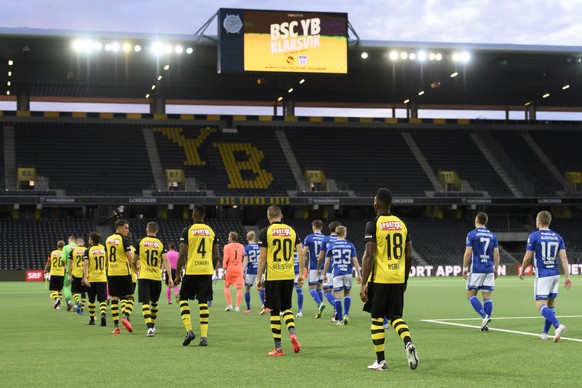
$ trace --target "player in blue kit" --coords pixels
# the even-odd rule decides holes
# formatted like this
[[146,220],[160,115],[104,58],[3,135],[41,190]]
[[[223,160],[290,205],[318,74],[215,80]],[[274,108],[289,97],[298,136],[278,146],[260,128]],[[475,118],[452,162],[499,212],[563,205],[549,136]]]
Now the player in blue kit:
[[321,232],[323,224],[321,220],[317,219],[312,222],[312,227],[313,233],[307,236],[304,240],[304,254],[308,259],[308,285],[310,290],[310,294],[316,303],[318,310],[315,318],[321,318],[325,305],[323,302],[323,293],[322,288],[323,278],[317,272],[324,267],[317,267],[318,260],[318,256],[322,242],[325,236]]
[[[467,297],[474,309],[482,318],[481,331],[488,331],[488,325],[491,320],[493,304],[491,298],[491,293],[494,289],[500,258],[497,237],[485,227],[488,221],[488,217],[486,213],[482,212],[478,212],[474,220],[475,229],[468,233],[466,239],[466,247],[463,262],[463,275],[467,282]],[[482,304],[476,295],[480,289],[484,300]]]
[[[326,254],[326,258],[324,268],[325,276],[323,281],[327,281],[327,271],[331,261],[333,269],[332,273],[333,277],[332,281],[335,300],[334,299],[335,308],[338,317],[336,325],[341,326],[348,323],[348,319],[351,303],[351,298],[349,294],[352,286],[353,270],[356,269],[357,279],[360,283],[361,274],[355,247],[352,243],[346,240],[347,230],[345,226],[339,226],[336,228],[337,240],[331,244]],[[345,315],[342,315],[342,296],[345,309]]]
[[298,284],[299,270],[300,272],[299,265],[299,261],[298,254],[297,250],[294,254],[294,285],[297,295],[298,312],[296,316],[297,317],[303,317],[302,310],[304,298],[303,294],[302,285]]
[[559,289],[560,275],[557,259],[559,256],[565,276],[564,286],[567,290],[573,285],[569,273],[568,261],[563,238],[557,233],[550,230],[551,214],[546,211],[541,211],[537,214],[536,223],[538,231],[531,233],[528,239],[526,250],[519,276],[523,281],[525,269],[532,259],[535,270],[535,277],[534,290],[536,306],[545,320],[544,328],[540,335],[541,340],[546,340],[551,326],[555,327],[554,342],[558,342],[565,331],[567,326],[560,324],[555,314],[555,300]]
[[[325,258],[325,254],[331,244],[337,240],[336,228],[342,224],[337,221],[332,221],[329,225],[330,235],[323,238],[318,257],[317,265],[318,271],[318,276],[322,276],[320,268],[322,268]],[[332,273],[333,265],[328,268],[329,273],[326,273],[328,281],[323,283],[323,291],[326,298],[331,305],[335,308],[335,298],[332,293],[333,289],[333,278]],[[334,309],[334,313],[332,317],[332,321],[336,322],[337,318],[335,310]],[[322,314],[318,314],[315,318],[320,318]]]
[[[245,293],[244,295],[247,308],[244,312],[246,314],[251,314],[250,300],[251,301],[250,289],[254,283],[255,284],[258,268],[258,261],[260,254],[260,246],[255,241],[255,232],[249,231],[247,234],[248,245],[244,247],[243,270],[245,273]],[[259,290],[259,295],[261,302],[261,311],[264,312],[264,303],[265,299],[264,290]]]

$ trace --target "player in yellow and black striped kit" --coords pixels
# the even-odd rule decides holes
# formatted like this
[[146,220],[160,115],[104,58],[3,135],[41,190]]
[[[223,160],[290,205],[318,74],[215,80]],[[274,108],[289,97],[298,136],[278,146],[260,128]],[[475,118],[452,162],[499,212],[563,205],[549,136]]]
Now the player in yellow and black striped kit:
[[383,325],[383,317],[387,318],[394,329],[404,342],[409,367],[414,370],[419,365],[415,347],[412,343],[408,326],[402,318],[404,305],[404,296],[411,267],[412,259],[412,246],[408,230],[403,221],[390,213],[392,202],[391,192],[385,188],[381,188],[377,191],[374,201],[374,206],[377,217],[367,224],[365,234],[366,248],[362,262],[362,284],[360,297],[365,304],[364,310],[370,312],[372,320],[371,335],[377,359],[372,365],[368,366],[369,369],[382,371],[387,369],[384,353],[385,332]]
[[107,300],[107,283],[106,268],[108,255],[105,247],[100,243],[101,237],[100,233],[92,232],[89,236],[89,247],[85,249],[83,260],[83,284],[88,288],[88,306],[90,317],[89,325],[95,325],[95,299],[99,302],[101,321],[101,326],[106,326]]

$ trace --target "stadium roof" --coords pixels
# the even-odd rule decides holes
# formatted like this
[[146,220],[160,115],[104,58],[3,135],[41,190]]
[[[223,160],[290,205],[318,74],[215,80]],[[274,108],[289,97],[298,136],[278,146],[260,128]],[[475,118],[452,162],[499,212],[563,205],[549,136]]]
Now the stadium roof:
[[[30,95],[32,101],[148,103],[147,97],[163,97],[170,104],[274,105],[279,97],[294,99],[296,106],[402,108],[407,100],[427,109],[522,109],[529,104],[535,104],[538,110],[582,111],[582,47],[363,41],[352,42],[348,48],[348,75],[268,73],[217,74],[217,39],[192,35],[158,35],[100,32],[93,33],[55,30],[3,28],[0,34],[0,100],[14,99],[18,95]],[[154,55],[150,48],[156,44],[160,54]]]

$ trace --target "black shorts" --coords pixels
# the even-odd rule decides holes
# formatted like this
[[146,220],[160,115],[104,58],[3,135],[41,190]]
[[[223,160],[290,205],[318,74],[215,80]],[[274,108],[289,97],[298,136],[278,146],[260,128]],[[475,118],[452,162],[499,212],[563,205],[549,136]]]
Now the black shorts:
[[100,302],[106,302],[107,298],[107,282],[90,282],[91,286],[88,290],[88,298],[89,302],[94,303],[96,298]]
[[197,299],[199,303],[204,303],[212,300],[212,275],[183,275],[180,291],[180,299],[190,299],[192,300]]
[[136,286],[137,286],[137,282],[135,281],[134,283],[133,278],[132,276],[132,294],[135,294]]
[[265,307],[277,311],[282,311],[291,309],[292,305],[292,298],[294,287],[294,279],[288,280],[277,280],[265,281]]
[[78,278],[73,276],[72,278],[73,278],[71,286],[71,292],[74,293],[84,293],[88,291],[87,287],[83,284],[82,283],[82,278]]
[[[171,269],[171,278],[173,282],[175,278],[177,270],[175,269]],[[165,277],[165,284],[168,285],[169,278],[168,275],[164,269]]]
[[161,290],[161,280],[142,279],[138,279],[138,288],[139,294],[138,299],[139,303],[143,303],[158,302],[160,296]]
[[134,283],[132,281],[132,275],[125,275],[123,276],[107,276],[108,281],[109,291],[110,296],[115,297],[124,297],[129,295],[133,295],[135,287]]
[[403,314],[405,284],[394,284],[368,283],[368,302],[365,303],[363,310],[369,312],[373,318],[382,318],[386,317],[390,320],[401,318]]
[[63,289],[64,281],[64,276],[55,275],[51,275],[50,277],[49,288],[50,291],[60,291]]

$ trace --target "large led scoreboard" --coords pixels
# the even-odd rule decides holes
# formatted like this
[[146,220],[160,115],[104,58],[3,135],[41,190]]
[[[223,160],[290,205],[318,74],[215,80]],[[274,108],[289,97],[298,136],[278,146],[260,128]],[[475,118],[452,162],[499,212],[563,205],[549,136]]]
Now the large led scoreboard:
[[219,9],[218,16],[219,56],[218,61],[218,72],[282,72],[347,74],[347,65],[348,22],[346,13],[330,13],[228,9]]

